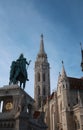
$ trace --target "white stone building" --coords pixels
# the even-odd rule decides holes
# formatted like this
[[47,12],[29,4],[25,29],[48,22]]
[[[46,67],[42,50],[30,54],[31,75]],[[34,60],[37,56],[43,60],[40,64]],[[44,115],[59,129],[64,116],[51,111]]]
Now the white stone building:
[[59,74],[57,86],[57,90],[51,94],[50,93],[50,66],[47,60],[47,55],[45,52],[44,48],[43,35],[41,37],[40,50],[37,56],[37,58],[35,64],[35,75],[34,92],[34,97],[36,102],[35,107],[36,105],[36,110],[39,110],[41,107],[43,111],[44,109],[45,115],[45,122],[46,122],[48,126],[48,130],[83,130],[83,78],[80,78],[68,77],[65,70],[63,62],[62,65],[62,70],[61,74]]

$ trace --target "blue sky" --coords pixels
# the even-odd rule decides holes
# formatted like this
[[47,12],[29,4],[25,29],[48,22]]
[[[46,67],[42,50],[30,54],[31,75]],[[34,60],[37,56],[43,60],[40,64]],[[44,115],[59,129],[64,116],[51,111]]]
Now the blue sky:
[[24,53],[24,54],[28,61],[31,59],[32,61],[28,69],[29,80],[30,80],[26,85],[26,90],[33,98],[34,88],[34,63],[36,59],[36,57],[39,51],[40,43],[40,36],[42,32],[44,36],[44,42],[45,50],[48,56],[48,60],[50,64],[51,90],[51,91],[57,87],[57,81],[59,72],[61,72],[62,65],[61,62],[63,59],[64,63],[65,69],[68,76],[74,77],[78,77],[79,78],[83,76],[80,65],[81,60],[80,43],[81,41],[83,44],[83,0],[30,0],[0,0],[0,85],[1,87],[8,84],[9,80],[9,74],[11,62],[19,57],[20,53]]

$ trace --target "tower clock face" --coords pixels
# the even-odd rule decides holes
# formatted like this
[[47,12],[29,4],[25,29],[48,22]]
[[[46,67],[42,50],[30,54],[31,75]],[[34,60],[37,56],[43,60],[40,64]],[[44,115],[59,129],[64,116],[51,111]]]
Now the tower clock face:
[[5,104],[5,109],[8,111],[12,109],[13,107],[12,101],[11,103],[10,101]]

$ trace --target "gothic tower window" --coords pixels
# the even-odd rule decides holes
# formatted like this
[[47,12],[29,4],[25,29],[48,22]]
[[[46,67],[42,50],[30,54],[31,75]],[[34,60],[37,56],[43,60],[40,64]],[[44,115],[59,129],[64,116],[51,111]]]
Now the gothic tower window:
[[76,103],[78,103],[78,98],[76,98]]
[[41,97],[39,97],[38,102],[38,106],[40,109],[41,105]]
[[45,81],[45,73],[43,73],[43,81]]
[[[44,48],[44,46],[43,35],[41,35],[40,47],[39,52],[37,55],[36,61],[35,64],[35,70],[34,68],[35,72],[35,76],[34,91],[34,97],[36,102],[35,105],[36,109],[39,109],[39,107],[41,103],[41,101],[39,105],[39,96],[43,96],[42,97],[44,96],[44,98],[50,95],[50,63],[49,65],[47,55]],[[38,85],[39,87],[41,89],[38,89]],[[43,99],[42,102],[44,102]]]
[[63,83],[63,88],[65,88],[64,84]]
[[43,95],[46,95],[46,91],[44,86],[43,91]]
[[60,104],[60,111],[62,111],[62,101]]
[[38,81],[40,81],[40,73],[38,73]]

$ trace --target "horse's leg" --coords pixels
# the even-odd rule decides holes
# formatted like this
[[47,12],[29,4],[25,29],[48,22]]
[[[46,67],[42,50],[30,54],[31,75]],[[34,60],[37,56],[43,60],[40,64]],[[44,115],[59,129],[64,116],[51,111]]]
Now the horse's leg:
[[22,86],[22,82],[20,80],[20,88]]
[[25,88],[25,81],[23,84],[23,91]]

